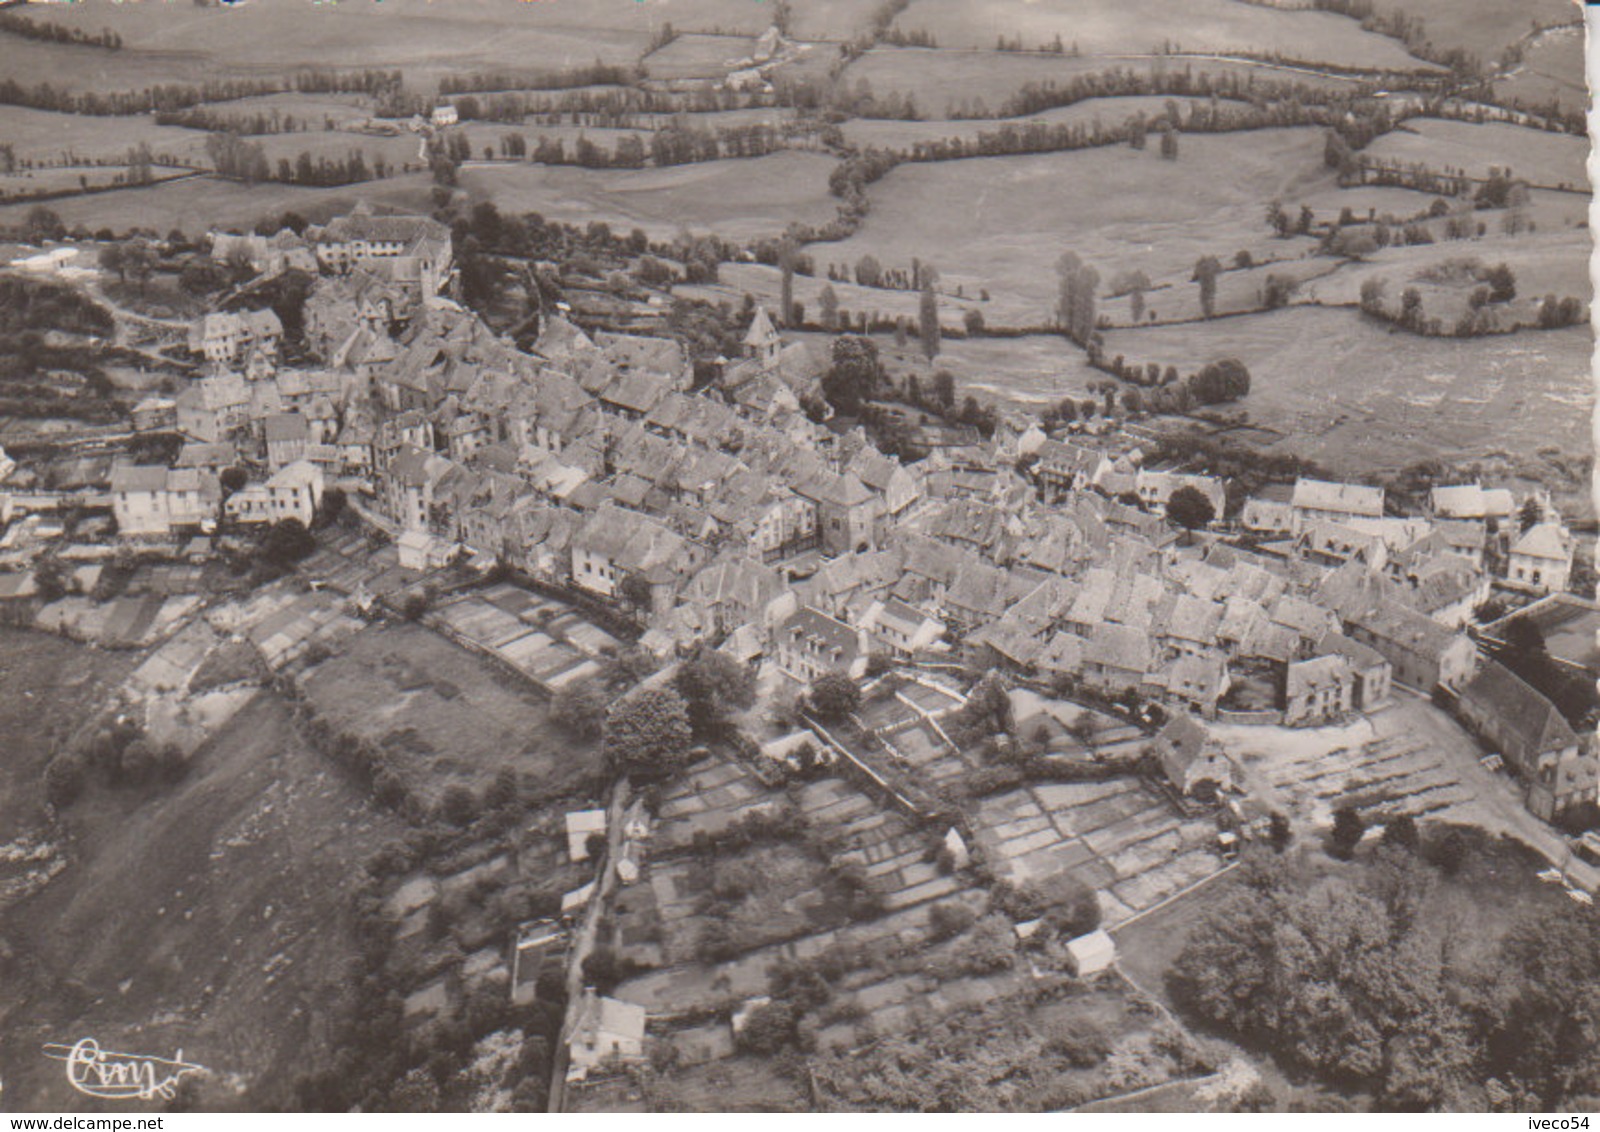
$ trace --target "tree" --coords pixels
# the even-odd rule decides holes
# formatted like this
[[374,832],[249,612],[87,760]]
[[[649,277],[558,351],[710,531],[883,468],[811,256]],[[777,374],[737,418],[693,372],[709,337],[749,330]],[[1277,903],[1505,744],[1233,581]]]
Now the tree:
[[955,405],[955,388],[953,375],[947,370],[938,370],[933,376],[931,384],[931,391],[934,399],[946,413]]
[[290,517],[273,524],[268,528],[259,545],[259,552],[263,560],[275,567],[286,569],[305,558],[316,549],[316,541],[299,519]]
[[80,757],[61,751],[53,757],[45,769],[44,783],[47,800],[58,809],[70,805],[81,793],[87,778],[84,762]]
[[603,739],[606,756],[613,769],[652,778],[665,777],[685,765],[693,737],[687,706],[681,694],[672,687],[645,687],[627,696],[613,707],[603,726]]
[[782,245],[779,262],[781,273],[780,311],[779,316],[781,325],[788,326],[792,325],[797,321],[794,316],[794,304],[793,283],[795,272],[795,254],[792,241],[786,238]]
[[882,280],[882,267],[873,255],[868,254],[859,258],[854,269],[855,280],[858,284],[865,287],[880,287]]
[[858,709],[860,701],[860,690],[856,683],[843,673],[828,673],[816,678],[811,687],[809,700],[812,711],[825,722],[840,722]]
[[1381,837],[1381,845],[1415,853],[1419,846],[1420,839],[1416,820],[1409,814],[1400,814],[1385,823]]
[[1213,318],[1216,289],[1216,280],[1223,270],[1222,265],[1216,257],[1207,255],[1197,261],[1191,279],[1199,284],[1202,311],[1205,318]]
[[477,813],[477,803],[470,790],[458,783],[446,789],[441,799],[439,808],[440,816],[448,823],[459,828],[470,824]]
[[1293,277],[1277,273],[1269,273],[1262,287],[1262,302],[1265,309],[1271,310],[1280,308],[1286,305],[1298,287],[1298,283]]
[[940,353],[940,328],[938,314],[938,300],[931,277],[923,286],[919,304],[919,340],[923,354],[930,361]]
[[1489,285],[1490,290],[1489,301],[1493,303],[1503,303],[1515,298],[1517,292],[1514,273],[1507,264],[1501,263],[1490,269],[1483,275],[1483,281]]
[[1267,212],[1267,221],[1279,238],[1286,238],[1292,233],[1293,224],[1280,200],[1274,200],[1269,204]]
[[1384,298],[1386,287],[1385,281],[1380,278],[1369,278],[1363,282],[1360,288],[1359,306],[1362,312],[1372,315],[1381,315],[1384,311]]
[[795,1043],[797,1035],[797,1015],[794,1006],[784,1000],[776,1000],[754,1008],[746,1018],[737,1038],[737,1044],[741,1050],[765,1056],[771,1055]]
[[1284,814],[1275,811],[1269,817],[1269,841],[1274,851],[1281,854],[1287,849],[1292,839],[1292,832],[1289,820]]
[[589,740],[600,739],[604,719],[611,697],[597,679],[591,678],[565,684],[553,696],[550,717],[556,724],[575,736]]
[[618,586],[618,597],[635,611],[648,612],[652,606],[652,589],[649,581],[640,574],[630,573],[624,577]]
[[854,416],[859,413],[862,403],[875,397],[883,374],[876,344],[869,336],[841,335],[833,340],[831,351],[832,365],[821,381],[824,396],[839,412]]
[[1529,530],[1543,521],[1543,508],[1537,497],[1529,496],[1520,507],[1518,515],[1519,527],[1520,532],[1525,533]]
[[1211,523],[1216,517],[1215,507],[1206,495],[1193,486],[1185,485],[1173,491],[1167,503],[1166,510],[1167,517],[1186,531],[1186,540],[1192,541],[1194,531]]
[[673,678],[673,684],[686,703],[691,727],[696,737],[705,738],[717,733],[732,710],[749,708],[755,701],[755,679],[752,670],[723,652],[702,648],[680,664]]
[[1098,272],[1086,264],[1074,253],[1069,251],[1063,254],[1057,264],[1058,284],[1057,323],[1066,335],[1081,346],[1087,347],[1096,327],[1096,315],[1099,280]]
[[1354,807],[1346,805],[1338,808],[1335,812],[1329,847],[1330,855],[1348,861],[1365,833],[1366,823]]
[[1399,321],[1402,326],[1414,329],[1420,328],[1422,321],[1423,298],[1419,290],[1413,287],[1405,290],[1402,294]]
[[1168,122],[1164,122],[1161,127],[1160,156],[1168,160],[1176,160],[1179,155],[1179,144],[1177,130]]
[[325,527],[336,522],[344,512],[348,501],[345,491],[338,487],[329,487],[325,491],[317,513],[317,521],[319,525]]
[[823,327],[830,332],[836,331],[839,323],[839,308],[837,295],[830,284],[826,284],[822,289],[819,295],[819,309]]

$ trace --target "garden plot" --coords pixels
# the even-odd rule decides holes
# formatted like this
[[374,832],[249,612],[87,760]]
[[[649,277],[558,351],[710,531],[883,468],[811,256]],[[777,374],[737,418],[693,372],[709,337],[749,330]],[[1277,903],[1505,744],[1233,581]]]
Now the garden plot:
[[397,552],[391,544],[374,549],[366,537],[350,532],[343,532],[326,539],[316,552],[297,568],[302,575],[321,582],[342,593],[366,592],[382,598],[398,592],[414,581],[414,575],[399,566]]
[[[928,930],[928,904],[889,913],[875,920],[826,931],[749,952],[732,961],[712,966],[694,964],[656,970],[621,983],[613,997],[644,1006],[653,1017],[678,1015],[700,1010],[713,1009],[767,992],[769,968],[781,961],[809,961],[838,946],[856,948],[864,955],[882,954],[895,945],[915,947],[926,941]],[[978,889],[967,889],[954,898],[979,913],[988,897]]]
[[1302,749],[1258,765],[1275,791],[1291,800],[1315,824],[1330,822],[1334,810],[1345,804],[1448,821],[1466,819],[1462,809],[1474,800],[1473,791],[1463,784],[1442,750],[1427,744],[1395,738],[1382,738],[1322,753]]
[[849,892],[806,845],[793,842],[764,842],[727,855],[682,858],[652,866],[648,882],[659,920],[662,963],[674,965],[739,953],[846,923],[850,908]]
[[1184,820],[1166,802],[1135,780],[1123,779],[1104,782],[1046,784],[982,800],[974,817],[977,841],[1001,878],[1020,884],[1039,884],[1066,873],[1099,892],[1104,921],[1111,926],[1219,869],[1220,861],[1209,849],[1214,844],[1215,826],[1204,820]]
[[[473,594],[452,601],[438,610],[434,615],[454,633],[499,658],[544,688],[557,688],[573,680],[598,672],[600,666],[573,645],[552,635],[558,622],[565,621],[569,632],[593,629],[571,612],[545,620],[550,632],[533,628],[530,621],[489,600],[487,594]],[[527,607],[549,613],[549,606]],[[613,639],[597,630],[592,631],[608,641]]]
[[831,778],[808,784],[799,791],[799,806],[812,826],[826,827],[848,847],[838,856],[839,863],[859,865],[865,870],[870,887],[890,910],[905,908],[953,893],[963,886],[958,876],[940,874],[936,866],[926,858],[929,845],[926,833],[913,829],[900,814],[881,808],[874,800],[843,780]]
[[748,771],[737,763],[714,757],[699,762],[688,771],[664,798],[657,812],[657,824],[653,834],[655,851],[660,854],[689,844],[697,832],[715,835],[754,811],[770,809],[778,799]]

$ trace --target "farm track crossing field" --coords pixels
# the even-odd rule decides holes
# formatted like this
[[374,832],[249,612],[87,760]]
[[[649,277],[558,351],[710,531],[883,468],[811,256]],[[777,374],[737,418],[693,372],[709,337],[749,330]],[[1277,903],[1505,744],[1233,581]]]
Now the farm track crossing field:
[[941,48],[993,48],[998,38],[1020,39],[1026,49],[1047,45],[1059,35],[1064,44],[1091,55],[1160,51],[1166,44],[1181,52],[1279,54],[1287,58],[1361,69],[1424,70],[1433,66],[1409,55],[1398,41],[1362,29],[1357,22],[1335,14],[1240,3],[1235,0],[1193,0],[1184,6],[1182,28],[1174,27],[1172,9],[1160,0],[1122,0],[1117,4],[1089,5],[1077,0],[998,0],[978,6],[964,0],[919,0],[897,18],[895,28],[906,32],[927,31]]
[[1528,34],[1531,23],[1546,25],[1575,22],[1579,17],[1572,5],[1563,0],[1522,0],[1514,4],[1486,3],[1463,3],[1458,0],[1394,0],[1383,9],[1402,13],[1425,24],[1427,39],[1440,48],[1461,47],[1487,63],[1493,63],[1507,47]]
[[1584,32],[1581,26],[1548,31],[1533,39],[1526,48],[1522,62],[1511,70],[1506,77],[1494,82],[1496,97],[1511,100],[1519,100],[1528,105],[1543,105],[1555,100],[1568,110],[1581,109],[1587,105],[1587,93],[1584,81]]

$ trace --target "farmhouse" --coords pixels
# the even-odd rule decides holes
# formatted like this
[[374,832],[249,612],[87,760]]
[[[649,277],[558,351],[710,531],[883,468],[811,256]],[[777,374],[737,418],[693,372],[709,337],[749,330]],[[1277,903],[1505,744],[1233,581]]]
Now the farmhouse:
[[1214,518],[1219,519],[1225,514],[1226,495],[1223,483],[1218,477],[1168,471],[1141,469],[1135,475],[1135,493],[1143,504],[1164,513],[1172,494],[1180,488],[1190,488],[1200,493],[1211,504]]
[[1097,930],[1069,941],[1067,948],[1067,969],[1074,977],[1083,978],[1096,974],[1112,966],[1116,957],[1115,943],[1110,935],[1103,929]]
[[621,596],[623,580],[632,577],[642,578],[649,588],[651,609],[669,609],[679,580],[691,576],[705,556],[701,548],[650,517],[608,504],[589,518],[571,540],[572,578],[577,586],[606,597]]

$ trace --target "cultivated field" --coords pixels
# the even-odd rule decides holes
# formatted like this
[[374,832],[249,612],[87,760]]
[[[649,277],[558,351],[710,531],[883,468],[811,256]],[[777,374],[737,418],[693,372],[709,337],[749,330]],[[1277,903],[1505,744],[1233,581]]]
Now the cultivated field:
[[397,625],[367,629],[349,640],[338,655],[313,668],[303,680],[303,691],[313,711],[337,732],[353,734],[379,745],[408,789],[426,799],[436,800],[453,784],[480,792],[503,767],[525,774],[553,793],[580,783],[598,767],[594,756],[547,722],[547,707],[515,678],[495,671],[488,663],[421,627]]
[[1492,168],[1510,169],[1512,176],[1542,187],[1587,190],[1585,167],[1590,148],[1583,137],[1548,132],[1502,123],[1473,123],[1419,118],[1406,121],[1401,127],[1375,140],[1363,153],[1376,159],[1397,161],[1404,165],[1419,163],[1432,169],[1457,168],[1474,177],[1487,177]]
[[1545,451],[1575,457],[1588,451],[1589,421],[1594,395],[1588,369],[1592,340],[1586,328],[1521,333],[1473,339],[1424,338],[1367,324],[1355,311],[1294,308],[1214,321],[1198,336],[1193,325],[1107,332],[1107,353],[1191,372],[1209,361],[1232,356],[1244,362],[1254,377],[1251,394],[1241,403],[1253,422],[1285,435],[1275,448],[1298,453],[1348,475],[1375,474],[1431,458],[1462,463],[1498,454],[1531,464]]
[[1149,96],[1090,99],[1030,116],[997,120],[983,119],[948,121],[903,121],[887,119],[853,119],[843,125],[842,129],[848,143],[858,148],[880,148],[906,152],[915,144],[959,138],[964,141],[976,140],[981,134],[995,134],[1008,127],[1020,130],[1032,125],[1117,128],[1141,114],[1148,121],[1165,114],[1168,103],[1175,103],[1186,113],[1194,104],[1204,104],[1208,100]]
[[1174,28],[1171,9],[1157,0],[1129,0],[1113,5],[1088,6],[1068,0],[1003,0],[979,6],[959,0],[920,0],[896,20],[897,29],[929,32],[941,48],[991,48],[999,38],[1020,39],[1027,49],[1050,43],[1058,33],[1070,51],[1073,44],[1084,54],[1105,55],[1160,52],[1165,47],[1179,52],[1280,54],[1290,59],[1363,69],[1419,70],[1431,66],[1410,56],[1397,41],[1361,29],[1354,21],[1328,13],[1288,10],[1227,0],[1199,0],[1185,7],[1182,28]]
[[1385,10],[1398,11],[1424,23],[1428,40],[1440,47],[1460,47],[1476,55],[1486,63],[1493,63],[1507,47],[1528,35],[1531,23],[1546,25],[1575,22],[1581,17],[1566,0],[1529,0],[1513,5],[1490,3],[1462,3],[1458,0],[1394,0]]
[[[268,77],[305,69],[396,68],[422,83],[461,69],[551,70],[601,61],[623,63],[639,59],[648,43],[652,14],[639,5],[520,5],[513,9],[489,0],[466,0],[445,8],[419,0],[391,0],[383,5],[227,5],[204,8],[157,4],[88,3],[51,10],[49,20],[93,32],[108,26],[124,38],[124,50],[100,53],[110,61],[103,70],[80,66],[55,77],[69,89],[129,90],[156,83],[216,77]],[[695,0],[684,6],[706,13],[743,7],[733,0]],[[42,77],[26,78],[18,73],[18,81],[47,81]]]
[[850,63],[841,76],[854,89],[864,82],[875,95],[895,93],[911,97],[921,118],[936,119],[961,114],[982,116],[1000,113],[1006,100],[1027,85],[1065,84],[1075,77],[1117,69],[1139,74],[1158,72],[1250,76],[1263,79],[1300,82],[1337,89],[1350,85],[1351,80],[1250,63],[1202,58],[1165,59],[1144,54],[1094,57],[995,51],[993,39],[973,50],[952,50],[941,40],[939,49],[879,46]]
[[960,284],[969,295],[984,289],[1025,302],[1034,326],[1051,321],[1057,293],[1056,261],[1069,249],[1100,270],[1102,283],[1119,270],[1142,270],[1153,279],[1180,273],[1187,277],[1198,257],[1208,254],[1231,256],[1239,248],[1272,259],[1275,242],[1263,218],[1265,203],[1276,198],[1292,200],[1333,180],[1323,165],[1321,131],[1285,129],[1183,137],[1178,160],[1162,160],[1152,147],[1142,152],[1123,146],[1042,155],[984,158],[897,167],[869,189],[874,208],[859,232],[846,241],[808,248],[817,259],[852,263],[868,252],[886,264],[905,265],[915,256],[938,267],[946,291]]
[[650,79],[721,78],[734,69],[740,61],[748,59],[755,48],[755,40],[750,37],[686,34],[677,36],[672,42],[646,55],[643,64]]
[[157,126],[152,115],[110,117],[70,115],[6,105],[0,112],[5,144],[11,145],[18,161],[44,162],[77,161],[90,163],[122,159],[140,143],[148,145],[153,155],[185,158],[203,155],[205,134],[175,126]]
[[[423,173],[338,188],[314,188],[268,183],[251,186],[202,176],[163,186],[122,189],[107,193],[54,200],[49,206],[68,224],[95,228],[112,223],[118,231],[140,227],[164,234],[176,227],[196,238],[210,228],[248,228],[264,217],[276,217],[290,209],[317,223],[350,210],[361,199],[381,208],[425,213],[430,207],[431,180]],[[0,207],[0,226],[21,224],[31,205],[17,204]]]
[[725,160],[657,169],[608,170],[522,165],[469,166],[461,171],[461,185],[476,198],[492,198],[503,212],[541,212],[547,219],[582,224],[598,220],[624,230],[639,226],[656,239],[671,238],[685,228],[697,232],[712,230],[732,239],[747,240],[780,235],[791,222],[822,224],[834,215],[836,202],[827,193],[827,178],[836,161],[820,154],[783,151],[758,158]]

